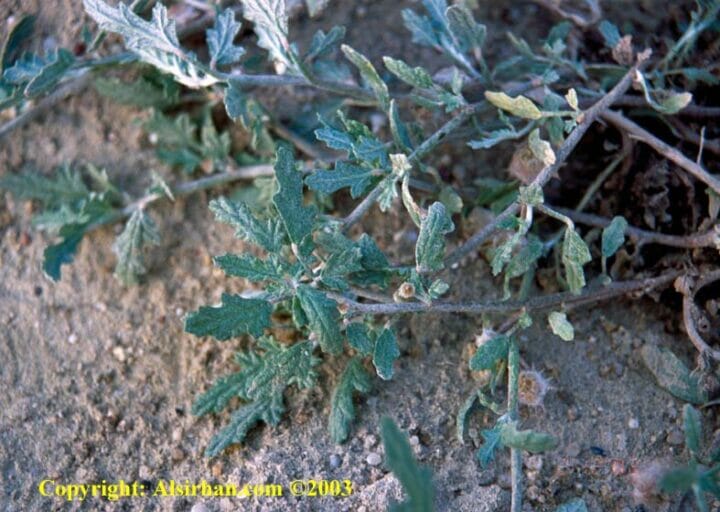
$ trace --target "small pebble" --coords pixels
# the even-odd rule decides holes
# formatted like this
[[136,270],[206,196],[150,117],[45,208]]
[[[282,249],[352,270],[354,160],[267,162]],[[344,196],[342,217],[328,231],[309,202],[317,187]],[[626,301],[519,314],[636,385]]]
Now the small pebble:
[[671,445],[678,446],[684,444],[684,437],[681,431],[677,429],[672,429],[668,434],[666,438],[667,443]]
[[377,453],[373,452],[368,455],[366,459],[367,464],[371,465],[372,466],[376,466],[380,465],[382,461],[382,457]]
[[171,456],[172,460],[176,462],[181,461],[185,456],[184,451],[180,448],[177,447],[172,449]]
[[78,335],[74,333],[71,333],[68,337],[68,339],[67,340],[70,345],[75,344],[78,340]]
[[125,351],[122,346],[115,346],[112,351],[113,355],[119,362],[123,362],[126,360],[126,356]]
[[209,510],[204,504],[200,503],[197,503],[192,506],[190,512],[209,512]]
[[628,422],[628,427],[631,429],[638,429],[639,427],[639,420],[636,418],[630,418]]
[[578,456],[580,452],[580,448],[578,444],[576,443],[570,443],[566,448],[565,452],[568,457],[573,457],[573,458]]
[[529,469],[535,471],[540,471],[543,466],[543,460],[542,456],[538,455],[532,455],[534,456],[527,457],[525,461],[525,466]]
[[342,459],[340,456],[336,454],[332,454],[330,457],[330,464],[331,468],[339,468],[342,463]]
[[213,477],[218,478],[222,475],[223,471],[223,465],[220,461],[212,466],[211,471]]
[[420,441],[418,436],[416,435],[414,435],[409,438],[409,442],[411,446],[416,446],[420,444]]
[[619,459],[614,459],[611,464],[611,471],[614,476],[621,476],[625,474],[627,470],[626,466],[623,460]]
[[364,439],[364,447],[367,449],[374,447],[377,443],[377,438],[376,436],[372,434],[368,434]]
[[576,407],[569,407],[567,411],[567,416],[568,420],[572,422],[577,420],[579,417],[579,413]]

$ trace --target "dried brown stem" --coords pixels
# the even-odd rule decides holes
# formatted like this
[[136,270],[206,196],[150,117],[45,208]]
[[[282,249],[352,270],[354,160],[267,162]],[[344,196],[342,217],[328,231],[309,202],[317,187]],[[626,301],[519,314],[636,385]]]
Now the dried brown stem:
[[[673,247],[687,249],[692,249],[710,247],[716,247],[720,242],[720,223],[713,228],[703,233],[682,236],[665,234],[645,230],[630,226],[627,227],[625,231],[629,237],[641,243],[653,243]],[[568,217],[574,222],[586,225],[602,228],[607,226],[611,223],[612,219],[568,209],[551,206],[551,209]]]
[[695,347],[702,354],[707,354],[716,360],[720,360],[720,351],[712,349],[705,341],[699,332],[696,325],[695,315],[697,308],[695,301],[695,294],[702,288],[707,285],[720,279],[720,269],[704,274],[700,282],[695,285],[690,277],[686,276],[678,277],[675,282],[675,289],[683,295],[683,321],[688,336]]
[[707,185],[717,193],[720,194],[720,180],[707,172],[704,168],[646,130],[627,118],[619,112],[611,111],[602,112],[602,118],[616,126],[616,128],[626,131],[631,137],[641,141],[651,147],[660,154],[680,167],[684,169],[693,176]]
[[[531,185],[543,186],[554,176],[579,142],[592,123],[614,103],[615,99],[625,93],[630,86],[636,73],[645,63],[649,55],[649,51],[645,51],[637,65],[630,69],[614,88],[581,115],[579,123],[556,152],[556,160],[555,164],[545,167],[533,181]],[[497,228],[504,221],[518,212],[520,203],[516,201],[509,206],[492,221],[451,253],[446,260],[446,266],[456,263],[479,247]]]

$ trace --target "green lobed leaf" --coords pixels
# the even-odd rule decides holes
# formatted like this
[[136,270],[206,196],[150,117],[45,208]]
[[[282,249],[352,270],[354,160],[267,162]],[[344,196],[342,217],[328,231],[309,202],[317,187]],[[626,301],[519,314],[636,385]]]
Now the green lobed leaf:
[[52,89],[57,82],[61,80],[66,73],[71,68],[75,61],[74,55],[68,50],[61,48],[57,52],[52,62],[43,67],[29,82],[24,89],[24,95],[29,98],[36,97]]
[[625,232],[628,226],[627,221],[621,216],[615,216],[609,225],[603,229],[602,236],[602,256],[608,258],[615,254],[625,241]]
[[562,248],[562,261],[565,267],[566,277],[570,290],[574,293],[578,294],[585,284],[583,265],[592,260],[589,249],[583,239],[577,233],[574,229],[567,227],[565,231]]
[[6,35],[3,42],[0,58],[0,78],[4,70],[8,69],[18,56],[24,43],[29,39],[33,32],[36,19],[36,15],[22,14],[18,16],[17,21],[13,23]]
[[273,424],[277,423],[274,419],[279,417],[284,411],[281,399],[279,405],[277,400],[272,397],[264,398],[239,407],[232,415],[230,423],[213,436],[205,451],[205,456],[209,457],[213,457],[219,454],[226,448],[232,444],[242,442],[252,428],[258,423],[262,421],[266,421]]
[[692,457],[697,460],[700,452],[700,443],[702,436],[702,426],[700,413],[689,404],[685,404],[683,411],[683,422],[686,442],[686,446]]
[[373,354],[373,364],[379,377],[384,380],[390,380],[393,375],[393,367],[395,360],[399,357],[400,353],[395,335],[391,328],[385,328],[380,334],[375,342]]
[[355,410],[353,402],[353,392],[366,393],[370,392],[372,385],[371,378],[364,368],[360,357],[354,357],[348,363],[337,384],[331,400],[331,410],[329,418],[329,429],[332,440],[339,444],[347,440],[351,424],[355,417]]
[[447,9],[446,14],[449,30],[461,52],[467,52],[471,50],[482,48],[486,37],[487,30],[485,25],[477,23],[474,18],[471,11],[465,6],[461,4],[456,4]]
[[223,293],[221,305],[211,307],[205,306],[187,316],[185,323],[185,331],[198,336],[211,336],[222,341],[244,334],[249,334],[255,337],[262,335],[263,331],[270,326],[270,318],[273,308],[269,302],[259,299],[248,299],[238,296]]
[[388,111],[390,103],[390,98],[387,86],[380,77],[372,64],[366,57],[347,45],[342,45],[341,48],[347,59],[355,65],[366,83],[373,91],[383,111]]
[[43,264],[42,268],[46,275],[54,281],[58,281],[61,277],[61,265],[72,263],[79,244],[85,233],[85,225],[79,225],[73,224],[64,226],[59,233],[62,238],[61,242],[49,246],[44,250],[43,257]]
[[469,363],[469,368],[474,371],[489,370],[494,369],[498,362],[507,358],[510,340],[509,336],[500,334],[492,338],[479,346]]
[[390,72],[404,82],[414,87],[429,89],[433,87],[433,80],[429,73],[422,67],[417,67],[413,68],[401,60],[399,60],[386,56],[382,58],[386,67]]
[[370,185],[373,179],[373,170],[350,164],[344,161],[338,161],[334,170],[330,171],[324,170],[317,170],[304,179],[310,189],[327,194],[331,194],[343,188],[350,188],[351,197],[355,198],[360,197]]
[[445,249],[445,235],[454,230],[454,225],[444,205],[440,202],[435,202],[428,209],[427,215],[421,219],[421,226],[415,250],[416,262],[416,268],[419,273],[435,271],[443,268],[443,260]]
[[222,269],[227,275],[244,278],[254,282],[265,281],[273,282],[282,280],[282,275],[277,267],[268,260],[263,260],[251,254],[246,253],[238,255],[227,254],[213,258],[215,265]]
[[244,48],[234,45],[234,41],[242,25],[235,20],[235,14],[233,9],[227,8],[216,16],[214,26],[206,31],[207,42],[211,60],[210,66],[214,68],[218,65],[226,65],[238,63],[245,52]]
[[702,387],[697,377],[687,368],[683,362],[667,349],[658,347],[654,345],[646,344],[641,348],[641,355],[646,366],[656,378],[658,385],[676,397],[691,404],[700,405],[708,401],[707,393]]
[[273,253],[279,252],[283,244],[283,236],[281,224],[275,220],[262,221],[256,218],[245,204],[231,201],[224,197],[210,201],[209,208],[214,213],[217,220],[230,225],[236,228],[235,235],[239,238],[257,245]]
[[303,203],[303,181],[301,173],[297,170],[290,146],[279,144],[276,155],[275,176],[278,183],[278,190],[273,197],[273,202],[281,218],[290,239],[299,249],[306,247],[306,243],[311,243],[311,236],[315,222],[316,210],[310,207],[305,207]]
[[340,329],[340,315],[335,301],[327,297],[327,295],[321,291],[306,285],[299,285],[296,290],[296,294],[303,312],[306,316],[310,328],[317,336],[321,347],[324,352],[331,354],[339,354],[342,350],[343,340]]
[[136,284],[140,276],[146,273],[143,254],[143,248],[148,245],[158,245],[160,241],[160,235],[154,222],[144,210],[136,209],[127,222],[123,231],[116,239],[113,249],[117,257],[117,262],[114,275],[125,285]]
[[542,113],[538,107],[529,99],[521,95],[513,98],[502,92],[485,91],[485,96],[488,101],[495,106],[512,114],[518,117],[534,120],[542,118]]
[[407,496],[407,500],[395,508],[391,507],[391,510],[410,512],[433,512],[434,490],[432,482],[432,475],[429,469],[417,465],[413,455],[411,446],[405,436],[390,418],[384,417],[381,421],[381,430],[387,467],[391,470],[402,486]]
[[481,435],[483,438],[483,443],[477,453],[478,458],[482,468],[487,467],[494,458],[495,451],[503,447],[500,431],[501,425],[497,425],[491,429],[485,429],[481,431]]
[[531,453],[540,453],[546,451],[553,450],[558,444],[557,438],[549,434],[526,430],[518,431],[516,427],[516,422],[508,422],[502,424],[500,431],[500,435],[503,445],[513,448],[527,451]]
[[283,64],[291,71],[296,74],[300,74],[300,70],[295,64],[288,40],[288,19],[285,0],[242,0],[243,8],[243,16],[249,21],[253,22],[255,26],[255,31],[258,37],[258,45],[268,51],[272,59]]
[[551,312],[548,317],[548,322],[551,328],[552,332],[565,341],[570,341],[574,339],[574,329],[572,324],[567,319],[566,313],[562,312]]
[[40,201],[45,207],[52,208],[60,207],[62,204],[73,203],[87,198],[90,192],[83,182],[81,174],[69,166],[59,167],[53,177],[34,174],[6,174],[0,178],[0,188],[9,191],[18,199],[26,200],[30,199]]
[[338,48],[339,44],[345,36],[346,30],[344,26],[334,26],[326,35],[322,30],[318,30],[313,37],[310,47],[306,56],[304,60],[309,61],[326,55]]
[[155,4],[150,22],[145,20],[133,12],[129,6],[120,2],[117,8],[112,7],[102,0],[82,0],[86,13],[97,22],[101,29],[120,34],[124,38],[127,49],[134,53],[142,60],[165,72],[173,75],[177,81],[191,88],[205,87],[217,83],[217,78],[204,72],[196,63],[194,55],[185,51],[180,45],[176,31],[175,22],[169,18],[167,8],[159,3]]
[[412,42],[425,46],[436,47],[440,47],[440,41],[436,33],[430,20],[426,16],[421,16],[409,9],[402,10],[402,15],[405,27],[412,33]]

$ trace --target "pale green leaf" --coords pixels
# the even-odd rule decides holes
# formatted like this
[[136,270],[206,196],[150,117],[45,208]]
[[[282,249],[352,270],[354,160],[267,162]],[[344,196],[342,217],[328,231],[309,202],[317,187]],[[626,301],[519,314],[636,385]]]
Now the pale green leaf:
[[221,306],[209,307],[205,306],[187,316],[185,323],[185,331],[198,336],[211,336],[222,341],[244,334],[249,334],[258,338],[270,324],[270,317],[273,308],[269,302],[259,299],[247,299],[237,295],[223,294]]
[[702,437],[702,430],[701,417],[699,412],[689,404],[685,404],[683,411],[683,422],[686,442],[686,446],[691,455],[697,460],[700,452],[700,444]]
[[521,95],[513,98],[502,92],[485,91],[485,96],[488,101],[495,106],[516,116],[528,119],[536,120],[542,118],[542,113],[538,107],[529,99]]
[[427,215],[421,221],[421,226],[415,250],[416,262],[416,270],[421,273],[438,270],[443,268],[443,260],[445,249],[445,235],[454,230],[454,225],[444,205],[439,202],[435,202],[428,209]]
[[615,254],[625,241],[625,230],[627,229],[628,225],[627,221],[621,216],[615,216],[607,227],[603,229],[602,236],[602,256],[608,258]]
[[311,44],[305,59],[308,61],[324,56],[336,49],[344,37],[346,32],[345,27],[339,26],[334,26],[326,35],[322,30],[318,30],[313,37]]
[[482,468],[487,467],[494,458],[495,451],[503,447],[500,431],[500,424],[491,429],[484,429],[480,432],[483,439],[483,443],[477,453],[478,458]]
[[132,214],[121,234],[116,239],[113,250],[117,256],[117,262],[114,275],[125,284],[136,284],[139,277],[146,273],[143,254],[143,248],[148,245],[159,245],[160,237],[154,222],[144,210],[138,208]]
[[214,258],[214,263],[228,275],[247,279],[251,281],[278,281],[282,279],[282,275],[276,267],[268,260],[263,260],[249,253],[239,254],[241,255],[227,254]]
[[598,26],[598,28],[603,37],[606,46],[610,49],[614,49],[619,42],[620,42],[621,36],[617,27],[612,23],[604,19]]
[[485,41],[487,31],[486,26],[476,22],[470,10],[465,6],[461,4],[456,4],[447,9],[446,14],[449,30],[461,52],[467,52],[473,50],[482,48]]
[[433,88],[433,81],[430,75],[424,68],[420,67],[412,68],[404,62],[387,56],[383,57],[384,63],[388,70],[404,82],[415,87],[422,88]]
[[292,72],[299,74],[299,70],[295,65],[288,40],[288,19],[285,0],[242,0],[243,8],[243,16],[249,21],[253,22],[258,39],[258,45],[268,51],[272,59],[283,64]]
[[581,289],[585,286],[585,281],[583,265],[592,260],[588,246],[573,228],[565,228],[562,250],[562,261],[565,268],[566,278],[570,290],[574,293],[579,293]]
[[534,156],[547,167],[554,164],[556,160],[556,156],[549,142],[540,138],[539,129],[535,128],[530,134],[528,140],[528,144],[531,151]]
[[381,108],[385,111],[389,110],[390,98],[387,86],[378,74],[371,62],[364,56],[348,45],[342,45],[341,48],[346,57],[357,67],[366,83],[373,91],[375,96],[378,100]]
[[570,341],[574,339],[574,329],[572,324],[567,319],[565,312],[551,312],[548,317],[548,321],[552,331],[555,334],[565,341]]

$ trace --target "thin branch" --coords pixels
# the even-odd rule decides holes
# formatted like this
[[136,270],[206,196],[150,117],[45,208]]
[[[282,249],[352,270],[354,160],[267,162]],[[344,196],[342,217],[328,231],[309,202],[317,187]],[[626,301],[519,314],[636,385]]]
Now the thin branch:
[[695,177],[706,184],[716,192],[720,194],[720,180],[710,174],[701,166],[635,123],[618,112],[612,111],[607,111],[601,114],[603,118],[617,127],[629,133],[631,137],[641,141],[650,146],[666,158],[682,168]]
[[[511,421],[518,421],[519,395],[519,384],[520,362],[519,346],[517,340],[511,336],[508,353],[508,395],[507,399],[508,407],[508,414]],[[523,488],[522,451],[516,448],[511,448],[511,512],[522,512]]]
[[[676,116],[683,116],[697,118],[703,118],[707,117],[712,118],[720,116],[720,107],[689,104],[677,113]],[[621,95],[618,100],[613,104],[618,107],[645,108],[650,108],[645,98],[641,96]],[[586,100],[582,100],[580,103],[582,107]]]
[[87,87],[90,82],[90,75],[88,71],[81,71],[79,76],[67,82],[50,94],[46,96],[33,106],[29,108],[5,124],[0,129],[0,139],[2,139],[14,130],[19,128],[34,120],[68,97],[79,93]]
[[720,351],[712,349],[704,340],[697,328],[695,318],[695,312],[697,308],[695,304],[695,295],[700,289],[709,284],[720,279],[720,270],[717,270],[704,274],[700,282],[694,285],[691,279],[687,276],[678,277],[675,283],[675,289],[683,295],[683,321],[688,336],[695,347],[702,354],[707,354],[716,360],[720,360]]
[[670,271],[658,277],[626,281],[613,282],[608,285],[595,288],[586,288],[580,293],[565,292],[533,297],[529,299],[520,301],[514,300],[508,301],[468,302],[454,303],[448,302],[426,303],[418,302],[396,303],[361,303],[335,293],[328,294],[333,298],[347,307],[349,312],[367,315],[386,315],[420,313],[466,313],[470,314],[505,313],[523,310],[528,311],[542,310],[561,306],[579,305],[601,301],[639,291],[644,292],[667,285],[683,273],[679,271]]
[[[251,180],[260,177],[275,175],[272,165],[251,165],[241,167],[181,184],[171,190],[174,197],[181,197],[229,183],[242,180]],[[87,231],[93,230],[105,225],[111,224],[130,216],[138,209],[142,209],[153,203],[167,197],[162,193],[153,193],[142,197],[104,217],[99,221],[89,227]]]
[[[676,248],[691,249],[710,247],[716,247],[720,242],[720,223],[706,232],[682,236],[659,233],[645,230],[631,226],[626,227],[625,232],[629,237],[642,243],[652,243]],[[574,222],[586,225],[602,228],[607,226],[611,223],[612,219],[591,214],[578,212],[573,210],[551,206],[552,209],[568,217]]]
[[[615,99],[626,92],[630,86],[637,71],[646,63],[650,52],[646,50],[639,58],[638,64],[631,68],[621,80],[607,94],[581,115],[577,127],[568,136],[556,153],[556,160],[555,164],[545,167],[533,181],[531,185],[543,186],[555,175],[593,122],[614,103]],[[517,213],[519,209],[519,202],[515,201],[502,212],[495,219],[453,251],[446,259],[446,266],[450,266],[458,262],[467,255],[471,253],[485,241],[497,228],[504,221]]]
[[584,0],[587,6],[589,11],[586,15],[565,10],[561,6],[561,2],[556,0],[532,0],[537,4],[547,9],[561,17],[570,20],[581,29],[585,29],[593,25],[602,18],[602,12],[600,6],[597,0]]

